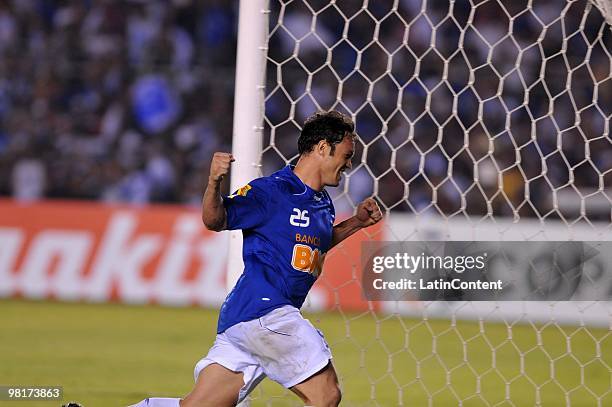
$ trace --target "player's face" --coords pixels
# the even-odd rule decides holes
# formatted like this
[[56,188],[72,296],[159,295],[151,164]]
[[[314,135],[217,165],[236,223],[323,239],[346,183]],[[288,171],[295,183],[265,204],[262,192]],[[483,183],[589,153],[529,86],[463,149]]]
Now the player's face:
[[350,135],[346,135],[341,143],[336,144],[334,153],[331,155],[331,150],[324,163],[322,172],[324,184],[330,186],[338,186],[340,182],[342,174],[345,171],[352,168],[352,159],[354,154],[355,146],[354,139]]

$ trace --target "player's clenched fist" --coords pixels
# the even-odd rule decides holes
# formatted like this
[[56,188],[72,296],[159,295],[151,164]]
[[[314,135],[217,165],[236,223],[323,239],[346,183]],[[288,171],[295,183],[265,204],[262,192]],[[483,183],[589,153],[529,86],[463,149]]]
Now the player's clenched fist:
[[220,182],[223,180],[224,176],[228,174],[230,167],[231,162],[235,161],[231,153],[215,152],[212,159],[209,178],[210,182]]
[[356,218],[360,221],[363,227],[367,227],[377,223],[382,219],[382,213],[376,201],[372,198],[368,198],[359,204],[357,208]]

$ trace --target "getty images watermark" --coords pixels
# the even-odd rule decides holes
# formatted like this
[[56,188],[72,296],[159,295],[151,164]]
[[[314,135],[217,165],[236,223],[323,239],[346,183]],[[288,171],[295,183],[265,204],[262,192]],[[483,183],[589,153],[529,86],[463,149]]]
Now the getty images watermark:
[[[396,272],[406,272],[413,275],[418,271],[433,271],[444,270],[446,274],[450,272],[461,274],[467,270],[471,271],[476,270],[481,272],[485,271],[487,252],[477,256],[451,256],[427,255],[423,252],[416,256],[403,252],[388,256],[381,255],[372,257],[372,273],[381,274],[389,270]],[[373,280],[373,287],[378,290],[385,289],[433,290],[446,289],[489,289],[502,290],[502,280],[490,281],[477,280],[473,281],[463,281],[459,278],[445,279],[440,277],[432,279],[420,278],[416,279],[402,278],[398,281],[386,281],[382,276]]]
[[426,242],[363,242],[361,255],[363,292],[367,300],[468,300],[472,301],[487,300],[612,300],[612,274],[609,269],[612,264],[612,242],[449,242],[430,241]]

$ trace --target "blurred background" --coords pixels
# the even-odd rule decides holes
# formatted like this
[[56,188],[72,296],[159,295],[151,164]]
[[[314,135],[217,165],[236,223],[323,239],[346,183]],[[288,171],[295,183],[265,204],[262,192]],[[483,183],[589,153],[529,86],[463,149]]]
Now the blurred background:
[[[610,219],[612,153],[609,124],[612,107],[612,80],[610,76],[611,33],[597,9],[585,14],[586,2],[536,1],[528,11],[525,2],[481,2],[474,11],[467,0],[456,1],[450,14],[447,1],[399,1],[397,11],[390,12],[391,2],[372,2],[364,9],[360,0],[345,0],[330,8],[325,1],[271,2],[266,119],[266,146],[272,133],[276,146],[263,154],[263,174],[268,174],[296,157],[296,140],[302,121],[315,110],[334,108],[354,115],[360,140],[355,169],[349,178],[348,193],[335,192],[342,210],[375,191],[385,209],[398,212],[455,214],[559,218],[578,218],[580,202],[585,201],[589,219]],[[212,151],[231,149],[237,3],[220,1],[81,1],[3,0],[0,6],[0,194],[22,200],[61,198],[137,203],[163,202],[199,205]],[[567,204],[555,211],[553,194]],[[309,31],[316,13],[316,33]],[[378,38],[371,41],[377,23]]]
[[0,194],[23,200],[50,198],[83,199],[144,204],[150,202],[199,203],[212,151],[231,149],[234,71],[236,42],[237,4],[223,1],[64,1],[0,1]]

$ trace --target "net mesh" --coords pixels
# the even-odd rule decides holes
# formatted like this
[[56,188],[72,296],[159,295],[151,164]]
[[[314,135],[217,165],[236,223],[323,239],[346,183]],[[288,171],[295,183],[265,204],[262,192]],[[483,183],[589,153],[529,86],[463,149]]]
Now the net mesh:
[[610,0],[593,0],[593,3],[598,7],[599,7],[602,14],[606,19],[608,23],[612,25],[612,1]]
[[[262,175],[267,175],[297,158],[296,137],[305,118],[316,110],[336,109],[352,115],[358,135],[353,169],[332,192],[337,213],[352,213],[358,202],[371,195],[377,198],[389,222],[380,230],[362,233],[365,240],[382,233],[387,240],[444,239],[482,239],[562,239],[609,240],[612,200],[612,144],[609,124],[612,111],[612,32],[601,12],[588,1],[465,1],[271,0],[270,4]],[[534,323],[528,302],[515,304],[514,318],[499,313],[510,304],[492,304],[487,312],[471,303],[391,303],[358,312],[342,306],[347,287],[359,285],[359,268],[349,247],[339,247],[334,254],[353,265],[353,279],[337,284],[321,279],[336,296],[335,308],[344,325],[336,327],[325,313],[317,317],[333,350],[347,405],[611,405],[612,360],[609,305],[598,303],[550,303],[547,316]],[[255,405],[292,405],[273,388],[265,386],[253,395]],[[566,325],[554,315],[568,306],[578,313],[577,325]],[[605,326],[594,329],[583,318],[601,306]],[[433,236],[423,236],[429,224],[439,224]],[[460,321],[467,315],[473,322]]]

